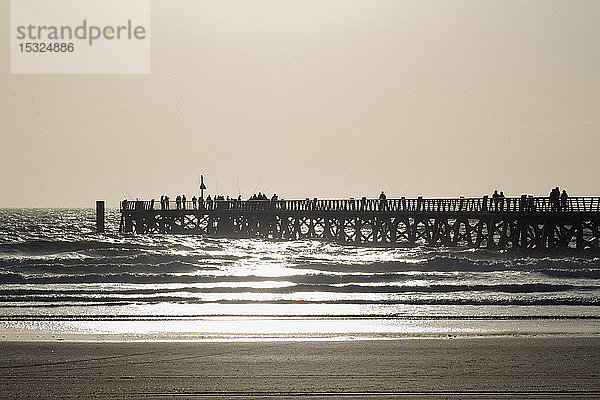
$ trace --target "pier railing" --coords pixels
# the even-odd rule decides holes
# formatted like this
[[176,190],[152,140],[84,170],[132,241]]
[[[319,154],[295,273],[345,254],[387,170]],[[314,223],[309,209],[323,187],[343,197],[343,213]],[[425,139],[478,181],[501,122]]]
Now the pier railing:
[[545,213],[566,212],[600,212],[600,197],[570,197],[563,201],[546,197],[535,197],[529,196],[498,198],[484,197],[477,198],[427,198],[371,199],[322,199],[286,200],[206,200],[179,202],[174,201],[162,202],[153,200],[145,201],[137,200],[133,201],[125,200],[121,202],[121,211],[176,210],[235,211],[336,211],[423,212],[529,212]]

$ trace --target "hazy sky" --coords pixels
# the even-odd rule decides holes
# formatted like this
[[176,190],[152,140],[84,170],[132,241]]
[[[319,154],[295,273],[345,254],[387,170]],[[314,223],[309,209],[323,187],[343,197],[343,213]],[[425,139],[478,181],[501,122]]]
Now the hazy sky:
[[0,206],[91,206],[99,198],[114,206],[126,191],[139,198],[196,194],[200,172],[204,174],[209,193],[236,195],[249,196],[253,190],[279,194],[282,198],[376,196],[383,188],[389,197],[481,195],[498,188],[508,195],[546,194],[552,186],[563,186],[573,195],[600,195],[600,1],[480,1],[408,1],[156,0],[152,3],[152,75],[10,75],[9,70],[9,0],[0,1]]

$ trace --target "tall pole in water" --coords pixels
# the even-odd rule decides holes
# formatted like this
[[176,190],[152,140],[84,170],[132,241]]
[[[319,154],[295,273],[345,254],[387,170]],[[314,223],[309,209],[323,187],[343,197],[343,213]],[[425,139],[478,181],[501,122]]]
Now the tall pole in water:
[[101,233],[105,231],[105,202],[103,201],[96,201],[96,229],[98,233]]
[[200,183],[201,196],[200,194],[201,199],[204,199],[204,191],[206,188],[206,187],[203,180],[203,175],[201,175],[201,185]]

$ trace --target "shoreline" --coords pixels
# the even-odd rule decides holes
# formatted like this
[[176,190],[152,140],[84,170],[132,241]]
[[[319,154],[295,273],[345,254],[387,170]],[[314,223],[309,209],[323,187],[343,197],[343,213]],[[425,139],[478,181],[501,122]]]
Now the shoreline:
[[8,335],[0,334],[0,343],[21,343],[25,342],[56,343],[155,343],[178,343],[182,344],[189,343],[280,343],[325,342],[375,342],[380,341],[384,342],[422,340],[477,340],[548,339],[573,338],[600,339],[600,333],[573,333],[547,332],[549,333],[471,334],[445,334],[433,335],[424,333],[409,335],[393,335],[389,334],[371,335],[360,334],[352,335],[334,335],[330,334],[312,335],[277,336],[259,335],[240,335],[236,336],[230,335],[177,335],[165,333],[150,335],[113,334],[80,334],[74,335],[70,334],[56,335],[43,334],[37,335]]
[[58,318],[44,319],[0,319],[0,341],[79,341],[92,342],[96,341],[129,342],[142,341],[204,342],[227,341],[231,342],[250,341],[313,341],[334,340],[338,341],[367,340],[388,340],[412,338],[483,337],[542,337],[546,336],[569,337],[600,337],[600,319],[595,318],[581,319],[571,318],[549,319],[413,319],[391,318],[369,319],[340,318],[332,319],[322,318],[226,317],[206,317],[202,318],[168,319],[62,319]]

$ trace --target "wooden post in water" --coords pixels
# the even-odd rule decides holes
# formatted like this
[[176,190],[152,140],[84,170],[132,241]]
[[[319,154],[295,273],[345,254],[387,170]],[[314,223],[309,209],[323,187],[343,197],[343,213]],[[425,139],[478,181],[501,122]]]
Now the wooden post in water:
[[105,205],[104,201],[96,201],[96,229],[98,233],[100,233],[104,232],[105,228]]

